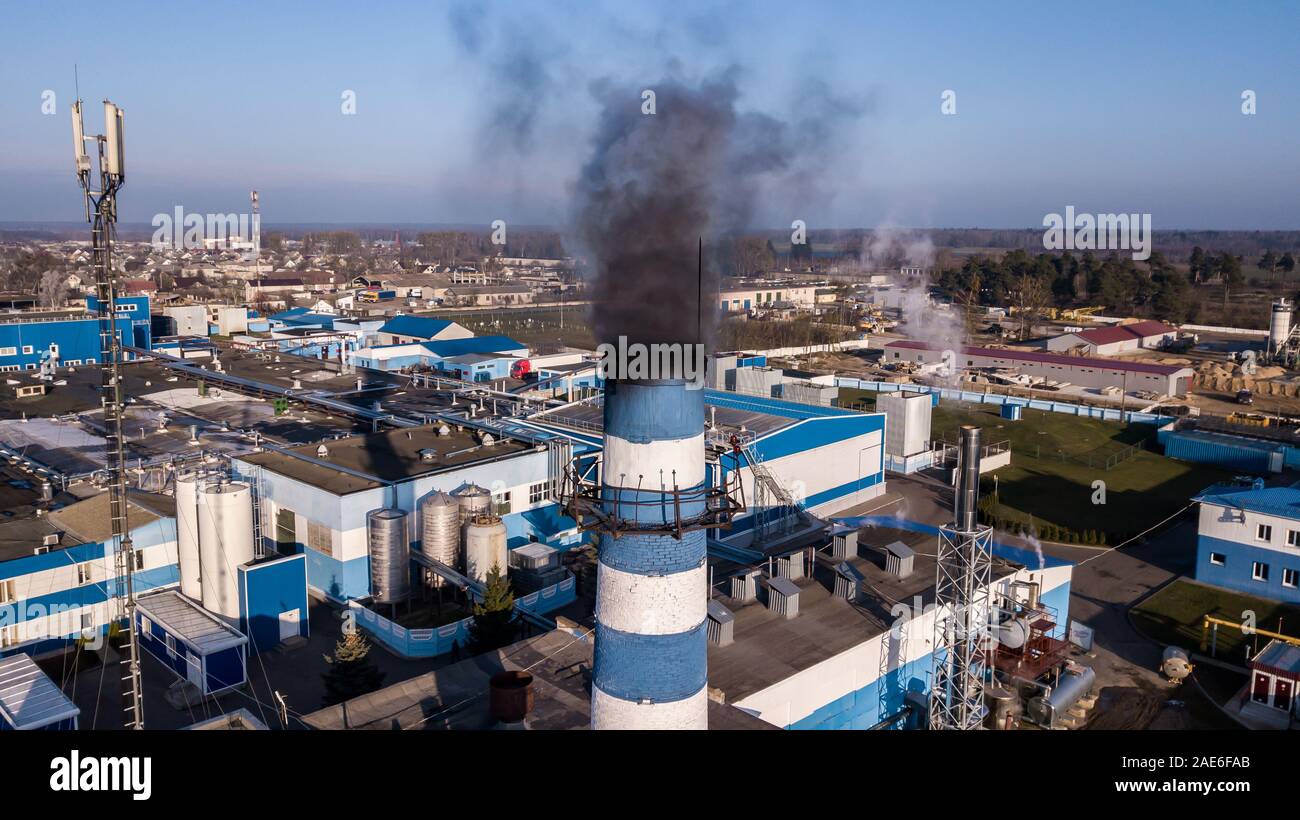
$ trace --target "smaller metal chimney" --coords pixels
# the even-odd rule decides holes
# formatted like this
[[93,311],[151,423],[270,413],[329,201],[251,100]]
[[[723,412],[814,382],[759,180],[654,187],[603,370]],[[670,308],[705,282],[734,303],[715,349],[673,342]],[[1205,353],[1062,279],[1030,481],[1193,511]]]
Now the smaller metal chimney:
[[955,529],[960,532],[974,532],[977,527],[977,509],[979,489],[981,449],[981,432],[979,427],[965,425],[960,428],[959,455],[955,493]]

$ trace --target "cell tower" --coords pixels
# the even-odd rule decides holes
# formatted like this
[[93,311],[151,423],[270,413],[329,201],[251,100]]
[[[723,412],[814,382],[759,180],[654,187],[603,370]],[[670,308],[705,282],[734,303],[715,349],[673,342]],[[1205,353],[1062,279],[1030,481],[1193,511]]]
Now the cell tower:
[[[112,240],[117,219],[116,194],[125,182],[123,111],[108,100],[104,100],[105,134],[87,136],[84,132],[81,99],[72,105],[72,119],[76,173],[84,192],[87,219],[92,225],[92,246],[101,351],[101,401],[104,411],[107,436],[106,467],[109,478],[110,521],[115,549],[115,583],[123,586],[112,593],[121,603],[120,617],[125,618],[129,649],[123,663],[123,702],[127,728],[144,729],[139,644],[134,622],[135,606],[133,575],[136,563],[127,517],[128,504],[124,467],[123,410],[121,363],[123,342],[116,327],[117,311],[115,275],[112,266]],[[91,159],[86,148],[87,141],[94,143],[99,169],[98,190],[91,185]]]
[[985,717],[983,644],[990,611],[989,588],[992,575],[991,528],[977,524],[977,508],[981,459],[980,428],[964,425],[960,430],[959,458],[956,480],[953,524],[940,529],[937,554],[934,649],[932,667],[929,725],[931,729],[967,730],[980,728]]

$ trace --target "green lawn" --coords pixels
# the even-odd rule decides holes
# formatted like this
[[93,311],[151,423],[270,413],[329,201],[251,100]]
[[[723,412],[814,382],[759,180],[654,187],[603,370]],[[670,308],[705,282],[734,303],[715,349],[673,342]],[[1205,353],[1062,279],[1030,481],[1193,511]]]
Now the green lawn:
[[[1177,645],[1192,651],[1199,651],[1202,634],[1202,617],[1208,614],[1238,623],[1243,622],[1243,612],[1254,611],[1257,628],[1288,634],[1300,634],[1300,608],[1197,583],[1184,579],[1174,581],[1131,610],[1134,625],[1151,639],[1161,643]],[[1244,642],[1249,641],[1252,651],[1265,646],[1269,639],[1261,636],[1244,637],[1239,630],[1220,626],[1216,643],[1218,656],[1231,662],[1240,662],[1244,656],[1242,648]]]
[[[996,486],[999,503],[992,513],[1010,526],[1017,522],[1041,531],[1045,524],[1079,533],[1091,530],[1105,534],[1106,543],[1113,544],[1154,524],[1187,505],[1190,497],[1210,484],[1230,478],[1230,473],[1213,466],[1175,461],[1148,450],[1131,451],[1132,446],[1148,438],[1154,448],[1154,425],[1129,425],[1026,408],[1021,422],[1000,419],[998,405],[965,404],[944,400],[933,412],[931,438],[956,443],[960,425],[979,425],[986,445],[1007,441],[1012,449],[1012,465],[985,475],[983,493],[991,493]],[[848,388],[841,390],[841,404],[865,403],[874,406],[874,394]],[[1095,481],[1105,482],[1105,504],[1093,504]]]

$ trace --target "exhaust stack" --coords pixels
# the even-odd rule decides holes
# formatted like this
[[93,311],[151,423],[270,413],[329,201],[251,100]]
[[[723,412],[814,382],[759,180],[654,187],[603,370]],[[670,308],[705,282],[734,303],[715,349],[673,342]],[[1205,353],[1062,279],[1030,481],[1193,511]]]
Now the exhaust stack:
[[957,480],[954,505],[955,509],[954,526],[957,531],[968,533],[977,530],[978,499],[980,476],[981,444],[981,431],[978,427],[967,425],[960,428],[959,460],[957,470]]

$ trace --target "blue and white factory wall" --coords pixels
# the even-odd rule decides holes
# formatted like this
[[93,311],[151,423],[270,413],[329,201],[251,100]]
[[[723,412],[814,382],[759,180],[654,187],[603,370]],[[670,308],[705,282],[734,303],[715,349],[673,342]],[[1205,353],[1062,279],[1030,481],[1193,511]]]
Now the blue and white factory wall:
[[[12,602],[0,604],[0,656],[22,651],[34,656],[66,648],[69,642],[88,634],[103,633],[115,617],[114,595],[123,585],[123,580],[115,575],[115,562],[111,544],[89,543],[20,558],[0,563],[0,584],[12,585]],[[166,517],[132,529],[134,549],[141,566],[133,575],[134,590],[139,594],[176,586],[179,581],[175,520]]]
[[[908,691],[928,695],[929,689],[936,613],[932,605],[907,619],[896,639],[890,630],[760,691],[737,700],[733,705],[778,727],[790,729],[868,729],[902,710]],[[1068,625],[1069,588],[1073,565],[1065,564],[1037,570],[1020,569],[1011,578],[1041,583],[1041,601],[1057,610],[1058,626]],[[993,588],[1005,589],[1008,578],[994,583]]]
[[[366,514],[375,509],[394,506],[411,514],[409,536],[415,549],[421,538],[417,514],[419,501],[437,489],[448,493],[468,483],[476,484],[503,498],[509,492],[511,512],[502,516],[511,548],[533,539],[563,544],[578,539],[572,522],[561,515],[553,500],[530,501],[530,488],[548,480],[549,459],[545,450],[519,453],[501,459],[416,479],[393,486],[363,490],[341,496],[315,486],[235,460],[231,464],[242,479],[260,472],[260,489],[264,512],[263,537],[275,540],[280,510],[292,510],[295,517],[295,537],[290,552],[305,555],[307,583],[312,591],[336,602],[366,597],[370,592]],[[309,522],[317,523],[328,533],[329,543],[308,544]]]
[[[885,491],[884,454],[884,414],[851,414],[808,419],[759,438],[751,445],[769,471],[809,511],[818,516],[832,515],[877,497]],[[753,509],[734,520],[731,528],[718,531],[720,540],[741,547],[752,541]],[[755,504],[754,479],[751,471],[745,465],[741,471],[741,480],[747,505]],[[726,477],[737,469],[738,458],[726,453],[718,460]]]
[[249,640],[251,649],[254,653],[271,649],[292,638],[309,636],[309,610],[305,555],[299,554],[237,567],[239,592],[240,630]]

